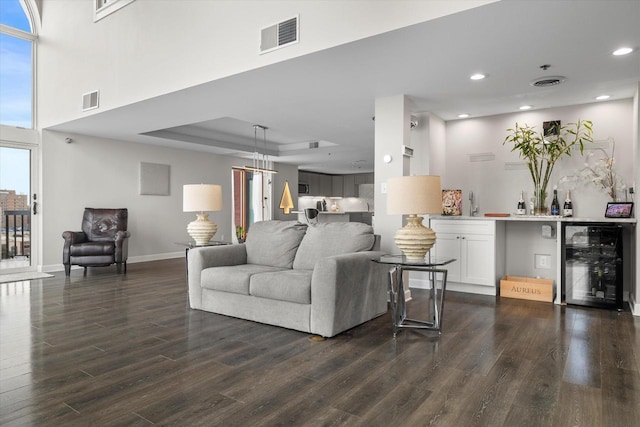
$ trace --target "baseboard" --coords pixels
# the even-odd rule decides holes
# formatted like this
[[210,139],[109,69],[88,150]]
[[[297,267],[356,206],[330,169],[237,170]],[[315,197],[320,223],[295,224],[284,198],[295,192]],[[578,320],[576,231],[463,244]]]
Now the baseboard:
[[634,295],[630,293],[628,301],[631,312],[634,316],[640,316],[640,303],[638,303],[635,299]]
[[[157,254],[138,256],[129,257],[126,264],[131,264],[145,262],[162,260],[180,258],[185,258],[185,251],[180,251],[178,252],[167,253],[161,254]],[[64,264],[54,264],[52,265],[48,265],[38,266],[38,272],[50,273],[64,271]],[[78,266],[72,266],[72,270],[81,269],[83,267]]]
[[[496,287],[469,284],[453,282],[448,281],[447,284],[446,289],[450,291],[462,292],[475,294],[495,296],[496,294]],[[431,287],[430,283],[428,279],[417,279],[419,278],[412,279],[410,278],[409,282],[409,286],[413,288],[424,289],[430,289]]]

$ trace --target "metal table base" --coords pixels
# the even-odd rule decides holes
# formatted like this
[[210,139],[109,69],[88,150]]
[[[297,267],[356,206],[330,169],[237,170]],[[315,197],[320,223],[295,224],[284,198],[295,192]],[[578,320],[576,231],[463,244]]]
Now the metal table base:
[[[388,264],[392,266],[389,272],[389,296],[392,318],[393,336],[396,337],[398,330],[405,328],[422,329],[437,331],[441,333],[444,298],[448,271],[443,266],[455,260],[451,259],[434,261],[412,261],[400,256],[391,256],[387,255],[374,260],[379,263]],[[428,273],[430,286],[429,290],[433,313],[430,320],[408,318],[403,276],[404,271],[418,271]]]
[[[442,315],[444,304],[444,293],[446,286],[447,270],[434,268],[427,269],[421,268],[408,267],[400,265],[396,265],[390,272],[389,295],[392,312],[393,332],[393,336],[396,337],[398,330],[402,328],[409,328],[434,330],[441,333],[442,319]],[[433,317],[432,321],[409,318],[407,317],[403,275],[404,270],[410,270],[428,272],[431,286],[429,291],[433,307]],[[438,289],[436,277],[437,273],[442,275],[442,290]]]

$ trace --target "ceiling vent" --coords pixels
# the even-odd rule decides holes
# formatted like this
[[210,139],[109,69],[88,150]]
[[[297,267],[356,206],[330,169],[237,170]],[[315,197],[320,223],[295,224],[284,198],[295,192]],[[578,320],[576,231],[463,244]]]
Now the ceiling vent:
[[265,28],[261,29],[260,53],[266,53],[298,42],[299,30],[299,16],[294,17]]
[[319,141],[315,141],[313,142],[309,142],[309,149],[315,149],[319,148]]
[[89,93],[83,94],[82,99],[82,111],[86,111],[98,108],[99,102],[99,92],[97,90]]
[[558,85],[562,83],[567,79],[563,76],[547,76],[549,77],[544,77],[533,80],[529,85],[536,87],[549,87]]

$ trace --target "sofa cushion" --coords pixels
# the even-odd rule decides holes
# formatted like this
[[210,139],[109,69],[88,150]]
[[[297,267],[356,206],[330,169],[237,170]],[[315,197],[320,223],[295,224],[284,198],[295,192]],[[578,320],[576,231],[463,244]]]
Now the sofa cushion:
[[248,264],[242,265],[213,267],[202,270],[201,277],[201,286],[207,289],[249,295],[249,287],[251,276],[259,273],[270,272],[275,272],[283,270],[282,268],[268,266]]
[[317,261],[321,258],[355,252],[371,250],[374,244],[375,240],[372,227],[364,223],[350,222],[338,222],[334,223],[320,223],[309,226],[296,254],[293,264],[293,269],[313,269]]
[[249,292],[252,296],[277,300],[305,304],[311,304],[311,284],[312,270],[284,270],[286,271],[262,273],[251,276],[250,283]]
[[247,234],[246,244],[247,258],[247,263],[284,268],[291,268],[299,245],[305,234],[307,226],[297,221],[283,221],[273,220],[259,222],[252,224]]

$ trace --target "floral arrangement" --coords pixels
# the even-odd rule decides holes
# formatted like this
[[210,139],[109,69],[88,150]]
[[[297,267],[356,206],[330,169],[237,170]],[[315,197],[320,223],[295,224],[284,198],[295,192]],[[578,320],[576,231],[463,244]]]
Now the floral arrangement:
[[[597,148],[587,155],[584,168],[579,171],[578,176],[584,183],[590,183],[608,193],[612,201],[618,200],[618,193],[626,189],[624,182],[616,173],[614,169],[615,160],[614,156],[615,152],[615,140],[609,139],[611,146],[611,155],[603,148]],[[602,157],[596,158],[596,154],[602,154]]]
[[511,151],[517,151],[528,167],[534,184],[534,213],[539,214],[547,214],[546,200],[547,196],[547,189],[555,163],[564,156],[570,156],[574,147],[579,148],[580,154],[583,154],[585,143],[593,143],[592,132],[592,122],[588,120],[579,120],[575,123],[570,123],[564,126],[560,126],[559,121],[550,127],[548,136],[544,132],[537,132],[534,127],[525,124],[520,126],[517,122],[514,128],[507,130],[508,134],[503,143],[512,145]]

